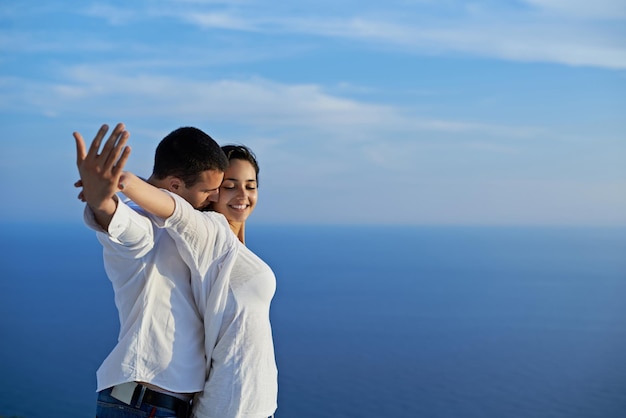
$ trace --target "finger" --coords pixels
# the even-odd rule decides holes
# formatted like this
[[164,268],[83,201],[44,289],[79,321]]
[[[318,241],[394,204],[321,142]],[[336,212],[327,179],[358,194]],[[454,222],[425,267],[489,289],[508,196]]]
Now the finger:
[[110,135],[108,139],[105,143],[100,154],[103,158],[103,165],[107,166],[111,165],[110,158],[116,159],[114,155],[112,156],[112,152],[115,152],[116,147],[120,140],[124,139],[125,127],[123,123],[118,123],[113,130]]
[[108,125],[104,124],[103,124],[94,138],[92,142],[87,155],[86,158],[90,158],[88,157],[94,158],[98,156],[98,151],[100,147],[102,139],[108,130]]
[[104,163],[104,170],[114,172],[114,168],[116,164],[117,164],[121,154],[125,151],[126,147],[125,145],[128,140],[130,133],[126,131],[122,131],[119,135],[117,142],[113,148],[106,155],[103,150],[103,156],[107,155],[106,156],[106,160]]
[[130,146],[126,146],[123,150],[121,155],[116,164],[113,168],[112,171],[113,175],[117,176],[120,175],[123,170],[125,165],[129,158],[131,153],[131,148]]
[[86,148],[85,143],[81,134],[77,132],[73,132],[73,135],[75,139],[76,147],[77,161],[77,165],[78,165],[85,159],[86,155]]
[[123,192],[125,188],[126,176],[125,172],[122,172],[119,178],[118,185],[119,190]]

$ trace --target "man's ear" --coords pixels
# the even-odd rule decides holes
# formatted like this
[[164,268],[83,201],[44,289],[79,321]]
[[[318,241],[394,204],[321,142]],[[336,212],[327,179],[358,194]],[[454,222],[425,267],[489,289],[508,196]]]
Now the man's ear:
[[183,188],[184,184],[180,178],[172,176],[167,177],[167,184],[168,190],[175,193],[179,191]]

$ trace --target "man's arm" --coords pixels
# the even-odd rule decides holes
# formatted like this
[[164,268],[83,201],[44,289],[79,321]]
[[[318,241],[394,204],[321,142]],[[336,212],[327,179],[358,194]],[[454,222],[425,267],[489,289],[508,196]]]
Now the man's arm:
[[92,142],[88,151],[82,136],[77,132],[72,133],[76,141],[77,159],[77,166],[81,179],[79,184],[82,188],[81,196],[93,212],[96,220],[104,230],[107,230],[117,207],[118,200],[116,194],[119,190],[120,177],[130,154],[130,147],[125,146],[129,136],[123,124],[118,123],[99,154],[100,145],[109,127],[105,124],[101,127]]

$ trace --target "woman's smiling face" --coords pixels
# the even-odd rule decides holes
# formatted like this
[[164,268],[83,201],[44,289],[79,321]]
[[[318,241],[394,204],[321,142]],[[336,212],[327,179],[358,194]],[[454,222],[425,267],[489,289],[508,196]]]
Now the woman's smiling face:
[[231,159],[229,166],[224,174],[224,179],[220,187],[219,196],[218,201],[213,203],[213,209],[226,217],[229,222],[245,222],[248,217],[255,208],[258,196],[257,183],[257,177],[254,166],[248,161],[237,159]]

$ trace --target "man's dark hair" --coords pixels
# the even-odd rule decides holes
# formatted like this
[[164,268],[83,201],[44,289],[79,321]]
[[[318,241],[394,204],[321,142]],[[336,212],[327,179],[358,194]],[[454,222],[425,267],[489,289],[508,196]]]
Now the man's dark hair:
[[208,170],[225,171],[228,166],[228,160],[219,145],[207,134],[201,130],[193,127],[181,127],[168,134],[159,144],[156,149],[153,172],[153,176],[158,179],[163,179],[169,176],[173,176],[181,179],[187,188],[193,186],[199,179],[200,173]]

